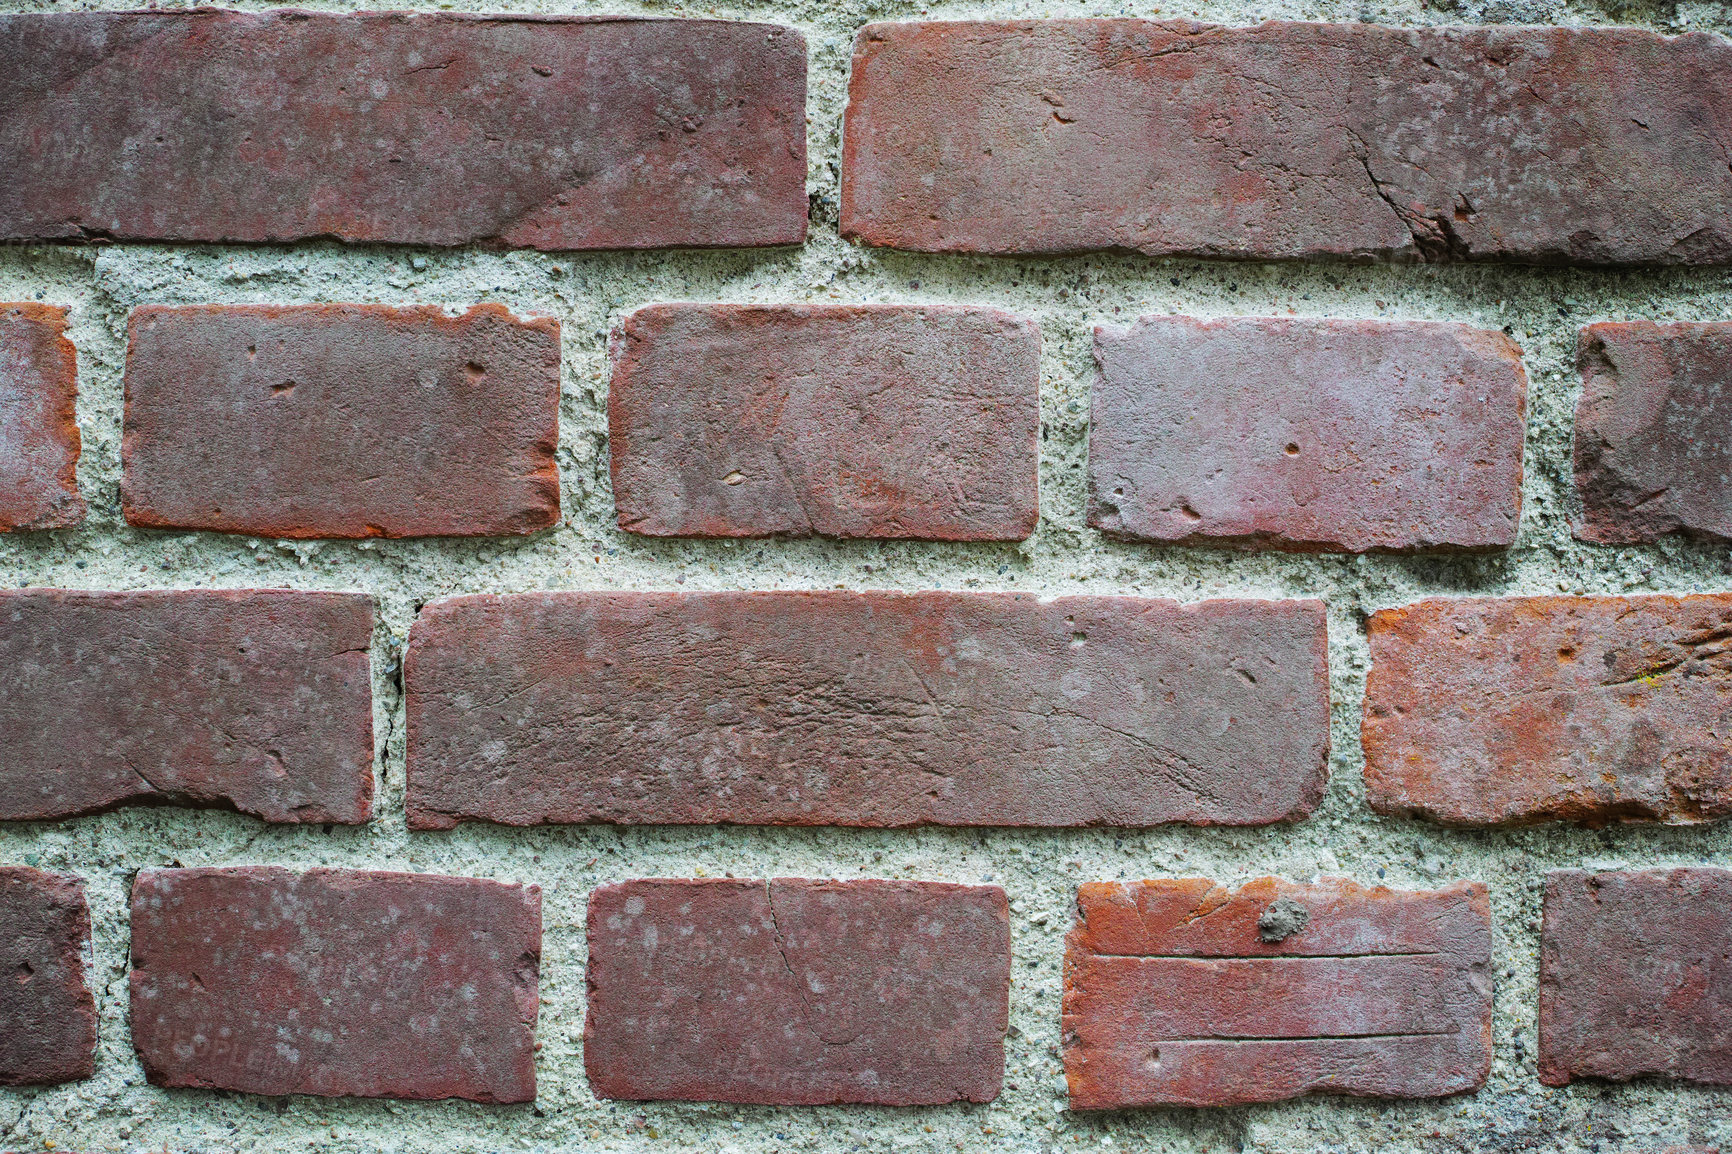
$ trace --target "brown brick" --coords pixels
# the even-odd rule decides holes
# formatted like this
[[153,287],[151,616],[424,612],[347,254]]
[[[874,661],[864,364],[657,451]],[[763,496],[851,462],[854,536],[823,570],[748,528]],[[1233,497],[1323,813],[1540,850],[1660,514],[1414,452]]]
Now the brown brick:
[[1655,1075],[1714,1085],[1732,1085],[1732,988],[1725,962],[1732,949],[1732,871],[1710,868],[1600,873],[1571,869],[1547,873],[1544,895],[1539,1008],[1539,1077],[1549,1086],[1587,1077],[1619,1080]]
[[0,1085],[59,1083],[91,1076],[97,1037],[94,1001],[85,979],[84,960],[90,949],[91,923],[81,881],[75,877],[20,867],[0,867]]
[[1460,881],[1437,891],[1399,891],[1331,878],[1309,885],[1262,877],[1233,890],[1202,878],[1084,884],[1078,891],[1078,920],[1067,940],[1063,1025],[1065,1064],[1073,1109],[1165,1105],[1215,1106],[1274,1101],[1314,1092],[1386,1097],[1430,1097],[1476,1089],[1488,1075],[1491,1058],[1490,913],[1485,885]]
[[558,479],[554,456],[558,433],[559,329],[553,318],[517,319],[502,305],[488,304],[452,318],[436,307],[393,308],[369,305],[144,307],[129,322],[122,494],[125,518],[132,525],[245,533],[280,538],[337,538],[526,534],[559,521]]
[[1462,598],[1429,600],[1373,614],[1368,626],[1372,658],[1362,729],[1367,801],[1381,813],[1423,816],[1459,826],[1568,820],[1597,824],[1628,819],[1691,825],[1732,814],[1732,755],[1725,738],[1732,725],[1732,595]]
[[1306,550],[1488,549],[1512,544],[1520,515],[1526,384],[1518,347],[1503,334],[1443,323],[1148,316],[1129,328],[1099,327],[1094,332],[1099,374],[1091,397],[1089,524],[1115,537],[1170,542],[1247,544]]
[[856,41],[844,140],[841,228],[865,243],[934,252],[1054,253],[1102,249],[1255,259],[1323,257],[1607,263],[1714,264],[1732,260],[1732,175],[1725,160],[1732,129],[1732,45],[1709,33],[1668,38],[1632,28],[1395,28],[1364,24],[1269,23],[1244,28],[1126,19],[873,24]]
[[519,825],[560,822],[1042,826],[1266,823],[1308,814],[1325,785],[1329,714],[1324,613],[1320,601],[1214,601],[1191,605],[1141,598],[1072,597],[1043,602],[1026,594],[790,592],[786,593],[557,593],[447,598],[428,605],[413,627],[405,661],[409,823],[416,828],[445,828],[470,818]]
[[64,528],[80,523],[87,509],[78,491],[75,473],[82,446],[74,410],[77,392],[76,349],[65,336],[66,309],[28,302],[0,304],[0,531]]
[[62,818],[141,801],[225,806],[275,822],[361,823],[371,815],[373,745],[369,656],[373,603],[363,595],[272,590],[101,592],[14,590],[0,592],[0,750],[0,820]]
[[1584,388],[1576,412],[1574,444],[1575,484],[1583,507],[1574,532],[1579,539],[1602,544],[1647,543],[1675,530],[1732,539],[1732,448],[1724,433],[1732,417],[1732,324],[1660,324],[1640,322],[1594,324],[1581,330],[1577,355]]
[[541,930],[540,888],[470,878],[322,869],[298,875],[272,866],[224,869],[147,869],[138,875],[132,895],[131,1019],[135,1045],[150,1082],[159,1086],[234,1090],[273,1095],[299,1094],[417,1099],[463,1098],[490,1103],[528,1102],[535,1098],[534,1048]]
[[1036,324],[993,308],[939,306],[764,306],[679,304],[650,306],[631,314],[614,336],[608,408],[613,484],[621,528],[642,534],[744,537],[778,534],[957,540],[1010,540],[1028,537],[1037,522],[1040,333]]
[[806,235],[805,44],[793,29],[733,21],[393,13],[90,12],[0,16],[0,162],[9,194],[0,205],[0,237],[277,242],[329,237],[347,241],[574,249],[798,244]]
[[699,1100],[786,1105],[854,1103],[908,1105],[990,1101],[998,1095],[1003,1073],[1010,973],[1008,910],[1003,890],[992,886],[874,880],[838,882],[783,878],[769,881],[649,880],[599,887],[591,896],[588,915],[589,997],[584,1032],[585,1067],[593,1091],[602,1098]]

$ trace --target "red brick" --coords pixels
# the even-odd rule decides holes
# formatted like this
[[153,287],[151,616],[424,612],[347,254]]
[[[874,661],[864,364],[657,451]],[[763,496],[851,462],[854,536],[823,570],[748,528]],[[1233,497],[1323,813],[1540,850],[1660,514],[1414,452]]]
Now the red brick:
[[1168,542],[1245,544],[1307,550],[1489,549],[1512,544],[1520,516],[1526,385],[1519,347],[1500,333],[1443,323],[1147,316],[1129,328],[1097,327],[1094,340],[1099,373],[1091,399],[1089,523],[1114,537]]
[[1232,891],[1205,878],[1085,884],[1078,891],[1078,920],[1068,937],[1062,1029],[1072,1108],[1087,1109],[1163,1105],[1215,1106],[1274,1101],[1314,1092],[1386,1097],[1430,1097],[1476,1089],[1485,1081],[1491,1062],[1490,913],[1485,885],[1460,881],[1437,891],[1398,891],[1334,878],[1307,885],[1262,877]]
[[428,605],[412,629],[405,659],[409,823],[416,829],[446,828],[471,818],[516,825],[556,822],[1043,826],[1266,823],[1305,815],[1317,804],[1325,783],[1329,715],[1324,612],[1320,601],[1216,601],[1190,605],[1140,598],[1072,597],[1043,602],[1025,594],[791,592],[785,593],[558,593],[446,598]]
[[554,455],[558,435],[559,327],[553,318],[517,319],[502,305],[477,305],[455,318],[432,306],[319,305],[144,307],[129,320],[122,501],[128,523],[155,528],[203,529],[282,538],[338,538],[524,534],[546,528],[559,520],[559,487]]
[[1126,19],[873,24],[858,35],[845,122],[841,222],[843,234],[870,244],[933,252],[1054,253],[1103,249],[1252,259],[1321,257],[1610,263],[1716,264],[1732,260],[1732,179],[1724,151],[1732,133],[1732,45],[1709,33],[1669,38],[1631,28],[1396,28],[1365,24],[1270,23],[1244,28]]
[[90,949],[91,923],[81,881],[75,877],[20,867],[0,867],[0,1085],[57,1083],[87,1078],[93,1073],[97,1028],[94,1002],[85,977],[85,959]]
[[1010,974],[1008,911],[1004,892],[995,886],[869,880],[850,882],[779,879],[767,881],[641,880],[600,887],[591,896],[588,915],[589,997],[584,1032],[585,1067],[593,1091],[602,1098],[699,1100],[786,1105],[853,1104],[911,1105],[991,1101],[1001,1089]]
[[344,241],[575,249],[798,244],[806,235],[805,44],[793,29],[732,21],[392,13],[200,12],[88,12],[0,17],[0,164],[9,192],[0,212],[0,236],[15,238],[278,242],[333,237]]
[[613,482],[621,529],[645,534],[745,537],[777,534],[956,540],[1012,540],[1028,537],[1037,522],[1040,332],[1034,323],[991,308],[936,306],[762,306],[679,304],[651,306],[631,314],[614,336],[608,408]]
[[489,1103],[529,1102],[535,1098],[534,1051],[541,929],[540,888],[470,878],[344,870],[314,870],[298,875],[272,866],[221,869],[149,869],[138,874],[132,897],[131,1019],[135,1045],[150,1082],[159,1086],[292,1094],[420,1099],[463,1098]]
[[1541,1081],[1554,1086],[1587,1077],[1619,1080],[1655,1075],[1714,1085],[1732,1085],[1732,984],[1725,962],[1732,949],[1732,871],[1708,867],[1626,872],[1554,871],[1546,874],[1541,949],[1538,1068]]
[[1463,598],[1430,600],[1373,614],[1368,625],[1372,664],[1368,681],[1362,733],[1367,801],[1381,813],[1421,816],[1461,826],[1567,820],[1598,824],[1626,819],[1693,825],[1732,814],[1732,752],[1725,742],[1732,716],[1732,594],[1688,596]]
[[274,822],[361,823],[371,816],[373,744],[369,655],[373,603],[363,595],[272,590],[97,592],[0,590],[0,779],[0,821],[62,818],[142,802],[224,806]]
[[1732,447],[1724,433],[1732,417],[1732,324],[1660,324],[1640,322],[1594,324],[1581,330],[1577,355],[1584,388],[1576,412],[1574,447],[1575,482],[1582,508],[1574,533],[1579,539],[1602,544],[1648,543],[1677,530],[1719,538],[1732,538]]
[[0,304],[0,531],[64,528],[80,523],[87,509],[78,491],[75,474],[82,444],[74,410],[77,391],[76,350],[65,336],[66,309],[28,302]]

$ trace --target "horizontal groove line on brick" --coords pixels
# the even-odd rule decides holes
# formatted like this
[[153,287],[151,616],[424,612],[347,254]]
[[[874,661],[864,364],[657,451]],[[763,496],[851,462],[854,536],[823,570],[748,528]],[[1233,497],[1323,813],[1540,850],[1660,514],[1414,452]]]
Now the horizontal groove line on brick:
[[1428,1038],[1457,1035],[1458,1029],[1431,1031],[1377,1032],[1342,1034],[1275,1036],[1202,1035],[1161,1038],[1160,1045],[1192,1043],[1273,1043],[1286,1042]]
[[1372,958],[1395,958],[1441,956],[1443,951],[1431,950],[1335,954],[1224,955],[1163,953],[1157,954],[1112,954],[1091,952],[1087,956],[1092,959],[1174,960],[1203,961],[1254,961],[1345,960]]

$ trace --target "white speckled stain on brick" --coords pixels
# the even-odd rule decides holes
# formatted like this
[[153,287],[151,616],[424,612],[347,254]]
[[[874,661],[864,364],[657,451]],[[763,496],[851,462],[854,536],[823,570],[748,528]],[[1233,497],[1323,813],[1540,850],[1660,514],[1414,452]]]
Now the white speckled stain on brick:
[[[76,872],[89,880],[101,1038],[94,1079],[43,1090],[0,1090],[0,1149],[328,1152],[344,1154],[498,1154],[510,1151],[916,1152],[1093,1150],[1161,1154],[1647,1150],[1685,1143],[1732,1145],[1725,1092],[1658,1083],[1542,1087],[1535,1070],[1540,888],[1544,869],[1732,864],[1732,827],[1564,827],[1476,833],[1375,816],[1364,804],[1358,731],[1367,658],[1364,615],[1431,595],[1732,590],[1732,550],[1675,539],[1644,547],[1589,547],[1570,538],[1568,489],[1577,327],[1601,319],[1732,319],[1732,270],[1602,272],[1494,267],[1214,264],[1105,255],[1038,260],[919,256],[853,248],[836,236],[836,159],[846,71],[855,28],[878,19],[1154,14],[1242,23],[1277,17],[1413,24],[1466,22],[1633,23],[1668,31],[1732,31],[1728,9],[1698,0],[1434,0],[1210,0],[1188,5],[1071,0],[915,4],[893,0],[767,0],[729,4],[459,2],[458,9],[721,16],[792,23],[809,39],[811,240],[801,249],[663,254],[532,254],[371,246],[0,248],[0,299],[67,304],[80,360],[81,484],[91,515],[74,531],[0,536],[0,581],[97,589],[271,585],[371,592],[381,604],[373,661],[381,774],[377,820],[366,828],[270,827],[232,813],[136,809],[60,823],[0,825],[0,862]],[[555,589],[799,589],[839,587],[1176,597],[1324,597],[1329,605],[1333,685],[1331,786],[1309,820],[1259,829],[921,830],[558,827],[407,833],[403,816],[403,733],[397,658],[417,604],[442,594]],[[366,302],[460,306],[485,299],[560,318],[562,330],[561,528],[515,540],[299,542],[127,529],[118,510],[121,366],[127,310],[140,304]],[[673,301],[984,304],[1032,317],[1042,328],[1041,524],[1027,542],[1008,544],[647,540],[618,532],[607,477],[605,333],[634,307]],[[1092,327],[1154,313],[1450,320],[1507,332],[1522,346],[1531,383],[1523,519],[1512,550],[1471,557],[1303,556],[1113,543],[1085,527],[1084,476]],[[1250,1108],[1079,1116],[1057,1094],[1060,964],[1078,881],[1202,875],[1230,884],[1269,874],[1304,882],[1321,873],[1421,889],[1463,878],[1488,883],[1493,914],[1494,1062],[1485,1088],[1472,1096],[1406,1103],[1320,1098]],[[1012,903],[1013,981],[1005,1089],[994,1103],[913,1109],[776,1108],[598,1102],[583,1079],[584,903],[594,885],[640,877],[722,876],[885,877],[1003,885]],[[155,1089],[144,1082],[126,1027],[126,895],[135,870],[174,863],[412,870],[540,883],[546,905],[535,1107],[258,1097]],[[47,0],[0,0],[0,12],[60,10]]]

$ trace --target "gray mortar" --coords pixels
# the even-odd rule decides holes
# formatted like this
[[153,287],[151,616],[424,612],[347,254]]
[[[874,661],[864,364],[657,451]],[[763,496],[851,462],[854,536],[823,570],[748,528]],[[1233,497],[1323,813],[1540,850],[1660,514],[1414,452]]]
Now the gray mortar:
[[[377,247],[11,247],[0,250],[0,298],[67,304],[80,357],[81,483],[91,514],[79,530],[0,536],[0,580],[17,586],[110,589],[273,586],[370,592],[380,602],[374,666],[381,783],[378,820],[363,829],[274,827],[226,813],[142,808],[62,823],[0,825],[0,862],[74,871],[89,879],[101,1040],[94,1078],[58,1088],[0,1091],[0,1149],[409,1152],[606,1151],[1206,1151],[1627,1151],[1693,1141],[1732,1145],[1732,1097],[1666,1082],[1543,1088],[1534,1067],[1540,878],[1546,868],[1732,864],[1732,827],[1467,831],[1378,817],[1364,807],[1358,734],[1368,612],[1434,594],[1688,592],[1732,589],[1732,550],[1683,540],[1632,548],[1583,547],[1568,536],[1569,433],[1579,382],[1572,367],[1576,327],[1599,319],[1732,319],[1732,271],[1607,272],[1485,267],[1218,264],[1113,256],[1028,260],[902,255],[844,245],[834,231],[840,115],[853,30],[872,19],[1134,14],[1248,23],[1272,17],[1390,23],[1634,23],[1664,31],[1732,31],[1732,11],[1720,4],[1471,0],[1458,4],[1303,2],[919,4],[782,0],[719,5],[453,2],[440,8],[724,16],[791,23],[809,38],[812,238],[803,249],[712,253],[551,255]],[[1323,596],[1330,608],[1334,748],[1328,796],[1310,820],[1268,828],[1050,831],[566,827],[408,834],[402,817],[403,755],[397,656],[417,603],[445,593],[550,589],[751,589],[826,587],[1120,593],[1178,598]],[[140,303],[349,301],[465,305],[486,299],[563,322],[562,476],[565,525],[525,540],[320,543],[130,530],[118,517],[120,378],[126,312]],[[1024,544],[646,541],[616,531],[606,469],[604,335],[623,313],[647,301],[986,303],[1031,315],[1043,326],[1041,528]],[[1523,525],[1513,550],[1480,557],[1316,557],[1112,543],[1083,525],[1091,325],[1162,312],[1447,319],[1507,330],[1523,347],[1532,383]],[[1488,882],[1495,922],[1495,1062],[1481,1093],[1435,1101],[1376,1102],[1322,1097],[1257,1108],[1083,1115],[1066,1111],[1057,1053],[1062,947],[1078,881],[1192,874],[1234,883],[1267,873],[1302,881],[1324,873],[1417,888],[1460,877]],[[1001,883],[1012,899],[1014,983],[1005,1093],[991,1105],[904,1109],[771,1108],[598,1102],[583,1077],[584,901],[595,884],[645,876],[721,875],[898,878]],[[125,900],[132,875],[144,866],[249,863],[399,869],[539,882],[545,893],[538,1101],[534,1107],[266,1097],[150,1088],[131,1051],[127,1021]],[[98,5],[0,0],[0,12],[61,11]]]

